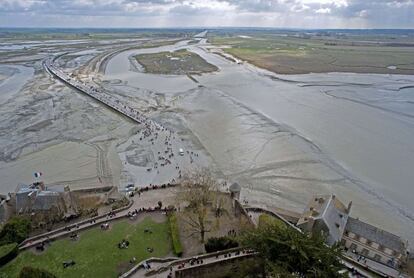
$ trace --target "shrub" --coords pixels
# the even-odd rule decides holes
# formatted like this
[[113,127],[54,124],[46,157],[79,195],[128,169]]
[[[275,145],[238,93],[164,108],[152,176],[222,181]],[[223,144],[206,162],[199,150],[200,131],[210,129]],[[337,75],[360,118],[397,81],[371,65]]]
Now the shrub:
[[12,243],[8,244],[0,246],[0,266],[2,266],[4,265],[16,257],[18,253],[18,244],[16,243]]
[[174,213],[170,213],[168,216],[169,224],[170,228],[170,232],[172,241],[173,249],[174,253],[178,256],[182,256],[183,251],[179,236],[179,232],[176,215]]
[[123,198],[119,200],[118,200],[112,204],[112,210],[116,210],[126,206],[129,204],[129,200],[127,198]]
[[37,268],[27,266],[22,268],[19,274],[19,278],[56,278],[56,276],[45,270]]
[[213,237],[208,239],[206,244],[205,245],[205,249],[207,253],[214,252],[224,250],[237,247],[239,246],[238,242],[231,238],[227,237]]
[[25,240],[28,236],[30,231],[30,220],[24,217],[18,216],[16,216],[9,219],[0,232],[0,245],[2,245],[15,242],[19,244],[20,243]]

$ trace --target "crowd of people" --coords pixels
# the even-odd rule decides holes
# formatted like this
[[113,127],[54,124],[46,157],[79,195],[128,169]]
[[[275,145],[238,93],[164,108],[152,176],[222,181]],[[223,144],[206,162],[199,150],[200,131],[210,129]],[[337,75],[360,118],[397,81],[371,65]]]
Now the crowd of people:
[[[205,264],[205,260],[209,258],[205,256],[201,257],[197,256],[189,259],[185,261],[181,261],[178,265],[170,266],[169,271],[168,277],[172,278],[174,269],[175,268],[178,270],[193,266]],[[220,254],[215,255],[215,260],[219,260],[224,259],[235,257],[242,255],[252,254],[256,252],[254,250],[242,249],[243,250],[239,250],[231,252],[227,252]]]

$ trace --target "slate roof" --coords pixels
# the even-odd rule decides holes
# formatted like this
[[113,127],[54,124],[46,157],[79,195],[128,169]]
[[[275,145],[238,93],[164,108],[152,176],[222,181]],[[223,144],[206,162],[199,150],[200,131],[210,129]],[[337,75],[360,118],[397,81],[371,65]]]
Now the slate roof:
[[232,184],[229,188],[230,192],[240,192],[241,190],[241,186],[237,183],[236,182]]
[[349,213],[348,210],[342,202],[334,195],[318,195],[313,198],[309,203],[297,224],[298,226],[304,225],[308,225],[309,220],[312,219],[315,221],[311,229],[318,229],[325,226],[328,232],[327,243],[331,245],[341,240],[345,228]]
[[346,231],[348,231],[370,240],[390,249],[404,254],[405,248],[404,243],[399,236],[393,234],[389,232],[385,231],[366,223],[354,218],[349,217],[346,227]]

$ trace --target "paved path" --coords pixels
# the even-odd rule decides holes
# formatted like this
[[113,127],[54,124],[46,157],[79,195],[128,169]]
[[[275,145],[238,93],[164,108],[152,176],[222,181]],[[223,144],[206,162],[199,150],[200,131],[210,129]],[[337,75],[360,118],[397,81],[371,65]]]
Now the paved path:
[[190,260],[197,260],[202,261],[202,265],[204,265],[232,259],[236,258],[252,256],[256,254],[255,252],[250,252],[243,250],[236,250],[232,250],[219,252],[206,254],[177,260],[171,262],[165,263],[150,263],[151,267],[151,270],[146,270],[142,267],[138,269],[139,270],[127,277],[134,278],[152,277],[167,278],[170,273],[172,273],[171,277],[175,277],[174,275],[175,271],[181,269],[185,269],[200,266],[201,262],[198,264],[196,263],[190,264]]
[[156,122],[148,118],[135,109],[131,107],[127,104],[122,102],[115,97],[102,91],[95,87],[76,80],[77,79],[72,78],[54,65],[53,59],[48,59],[43,62],[43,64],[46,70],[64,83],[69,85],[74,88],[102,103],[138,123],[139,124],[145,124],[147,128],[153,128],[157,130],[168,130],[167,128]]
[[19,247],[20,250],[31,248],[43,242],[48,239],[53,240],[69,235],[73,232],[76,232],[91,228],[109,222],[126,217],[128,217],[128,213],[143,208],[155,208],[160,200],[163,204],[163,208],[175,204],[175,197],[176,193],[179,189],[175,187],[169,187],[167,188],[160,188],[146,191],[140,194],[136,194],[131,199],[132,205],[122,209],[115,214],[114,216],[110,217],[106,214],[79,221],[68,225],[68,227],[72,227],[69,231],[64,228],[66,227],[61,228],[39,235],[26,239]]

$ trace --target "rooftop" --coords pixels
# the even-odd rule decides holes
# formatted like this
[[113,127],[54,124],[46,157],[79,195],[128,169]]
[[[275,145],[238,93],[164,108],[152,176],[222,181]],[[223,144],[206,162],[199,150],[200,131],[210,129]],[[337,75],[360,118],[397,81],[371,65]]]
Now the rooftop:
[[369,240],[380,244],[385,247],[399,252],[404,253],[405,249],[405,245],[400,237],[391,233],[380,229],[367,223],[363,222],[358,219],[353,218],[349,216],[346,227],[346,231],[352,232]]
[[229,188],[230,192],[240,192],[241,190],[241,186],[237,183],[236,182],[232,184]]
[[341,240],[347,221],[351,205],[351,202],[347,208],[335,195],[322,195],[312,198],[296,225],[299,226],[306,230],[313,231],[314,229],[319,230],[321,226],[319,225],[325,226],[324,230],[329,233],[327,240],[327,244],[333,244]]

